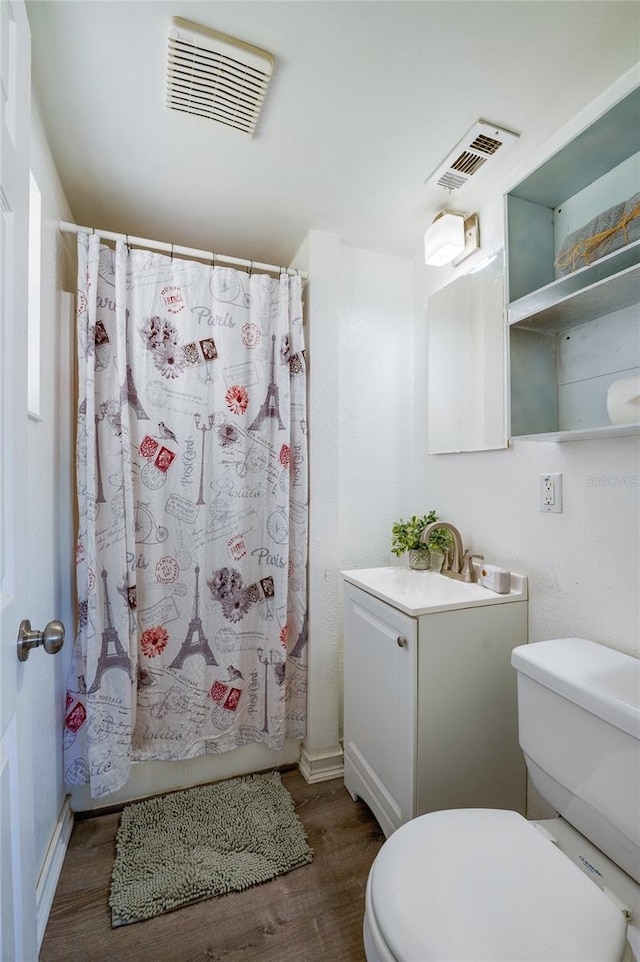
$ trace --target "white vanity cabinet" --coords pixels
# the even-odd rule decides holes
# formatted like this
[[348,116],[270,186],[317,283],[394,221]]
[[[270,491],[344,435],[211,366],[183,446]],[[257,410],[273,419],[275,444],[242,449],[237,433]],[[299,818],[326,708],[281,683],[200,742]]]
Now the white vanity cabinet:
[[[344,738],[345,784],[352,797],[364,800],[377,818],[386,836],[415,815],[446,808],[471,807],[509,808],[525,814],[526,769],[518,741],[515,673],[509,664],[512,648],[527,641],[527,601],[494,595],[474,584],[475,593],[484,592],[489,596],[471,607],[430,611],[414,617],[347,580],[344,590]],[[427,578],[447,580],[433,573],[415,573]]]

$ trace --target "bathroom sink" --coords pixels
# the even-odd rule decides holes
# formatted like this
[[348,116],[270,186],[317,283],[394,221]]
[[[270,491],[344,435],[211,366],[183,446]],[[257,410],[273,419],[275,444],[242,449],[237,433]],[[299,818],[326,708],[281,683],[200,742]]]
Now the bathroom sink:
[[511,573],[511,591],[507,594],[498,594],[476,583],[468,583],[454,580],[435,572],[389,566],[377,568],[346,570],[341,572],[346,581],[360,588],[409,615],[417,616],[433,612],[527,600],[527,577]]

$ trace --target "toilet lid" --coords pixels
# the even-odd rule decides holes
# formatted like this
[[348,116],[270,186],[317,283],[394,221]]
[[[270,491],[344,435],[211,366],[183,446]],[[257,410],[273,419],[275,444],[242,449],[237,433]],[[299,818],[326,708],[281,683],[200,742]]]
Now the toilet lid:
[[468,809],[437,812],[416,818],[398,829],[383,845],[371,870],[371,909],[392,956],[400,962],[423,962],[447,959],[472,962],[487,960],[546,962],[620,962],[626,939],[626,920],[615,904],[532,824],[513,811]]

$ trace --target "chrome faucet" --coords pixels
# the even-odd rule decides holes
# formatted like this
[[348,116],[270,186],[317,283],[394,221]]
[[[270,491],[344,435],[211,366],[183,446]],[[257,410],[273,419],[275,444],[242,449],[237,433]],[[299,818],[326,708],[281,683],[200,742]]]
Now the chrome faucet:
[[428,545],[429,536],[435,529],[442,528],[450,532],[453,542],[453,551],[451,556],[447,551],[445,562],[441,573],[448,577],[467,582],[477,582],[477,577],[473,562],[474,558],[483,559],[482,555],[471,553],[463,547],[461,535],[457,528],[449,522],[443,521],[435,521],[427,526],[421,533],[420,540],[423,544]]

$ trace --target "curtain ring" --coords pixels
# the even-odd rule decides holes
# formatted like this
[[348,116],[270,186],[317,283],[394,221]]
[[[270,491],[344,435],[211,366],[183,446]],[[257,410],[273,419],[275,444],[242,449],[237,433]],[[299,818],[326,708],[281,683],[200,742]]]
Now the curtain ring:
[[92,235],[95,235],[96,231],[95,227],[92,227]]
[[131,248],[129,240],[129,236],[127,233],[126,236],[125,242],[129,253],[131,252]]
[[171,251],[170,253],[171,261],[173,261],[174,255],[174,245],[172,242],[171,247]]
[[212,271],[215,270],[215,252],[212,251],[211,256],[211,267]]
[[250,261],[249,264],[248,273],[249,279],[252,275],[253,267],[253,261]]

